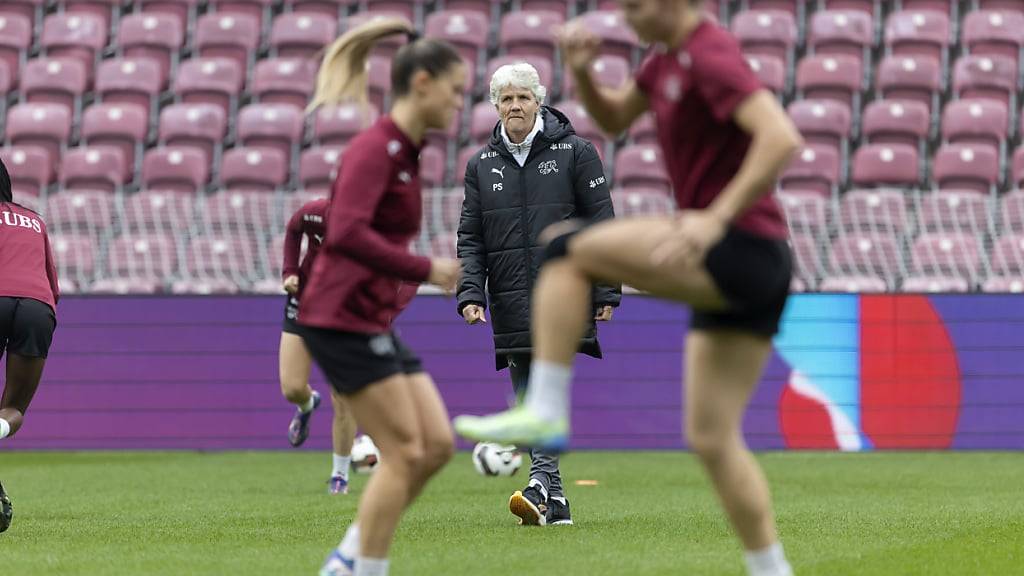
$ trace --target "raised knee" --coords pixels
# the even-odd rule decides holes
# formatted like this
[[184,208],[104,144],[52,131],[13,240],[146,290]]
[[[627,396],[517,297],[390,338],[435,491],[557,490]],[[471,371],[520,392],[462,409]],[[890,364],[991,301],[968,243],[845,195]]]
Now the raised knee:
[[409,441],[401,444],[393,457],[386,454],[382,455],[383,462],[390,461],[402,468],[407,477],[412,477],[416,472],[425,468],[428,459],[427,451],[421,442],[413,441]]
[[304,386],[300,386],[295,383],[285,381],[282,384],[282,393],[287,401],[294,404],[300,404],[306,401]]
[[549,226],[543,231],[539,237],[539,241],[544,247],[544,261],[545,263],[566,258],[569,254],[569,244],[573,237],[581,231],[586,224],[580,220],[569,220],[556,223]]

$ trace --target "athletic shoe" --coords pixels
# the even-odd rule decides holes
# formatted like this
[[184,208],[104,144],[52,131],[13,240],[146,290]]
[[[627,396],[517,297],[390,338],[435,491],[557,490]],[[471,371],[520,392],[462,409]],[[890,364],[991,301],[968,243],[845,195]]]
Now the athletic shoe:
[[563,497],[553,497],[548,500],[547,521],[547,525],[573,525],[571,517],[570,509],[568,501]]
[[313,407],[310,411],[305,413],[298,409],[289,426],[288,433],[288,440],[293,447],[298,447],[302,445],[308,437],[309,429],[309,423],[312,415],[319,406],[321,402],[321,398],[318,392],[312,391]]
[[0,534],[8,529],[12,521],[13,515],[13,508],[11,502],[1,483],[0,486]]
[[319,573],[319,576],[354,576],[354,559],[350,559],[343,557],[336,547],[325,561]]
[[335,495],[341,494],[342,495],[348,494],[349,490],[348,480],[340,476],[333,476],[328,482],[329,485],[328,490],[328,494]]
[[541,419],[523,406],[518,406],[507,411],[485,417],[469,416],[460,416],[454,419],[454,428],[461,436],[476,441],[487,441],[533,448],[552,453],[564,452],[567,447],[569,430],[567,418],[553,423]]
[[510,497],[509,506],[510,512],[519,518],[519,525],[538,526],[544,526],[547,522],[546,516],[547,508],[542,493],[536,488],[531,486],[522,491],[517,491]]

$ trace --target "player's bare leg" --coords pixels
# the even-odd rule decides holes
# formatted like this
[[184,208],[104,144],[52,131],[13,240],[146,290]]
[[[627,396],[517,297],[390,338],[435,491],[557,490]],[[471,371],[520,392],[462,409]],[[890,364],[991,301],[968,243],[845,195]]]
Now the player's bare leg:
[[289,442],[294,447],[301,446],[308,437],[309,423],[313,412],[320,404],[320,395],[310,387],[309,382],[312,363],[312,358],[301,337],[288,332],[282,332],[279,351],[279,369],[281,389],[284,398],[296,406],[297,410],[290,423],[288,431]]

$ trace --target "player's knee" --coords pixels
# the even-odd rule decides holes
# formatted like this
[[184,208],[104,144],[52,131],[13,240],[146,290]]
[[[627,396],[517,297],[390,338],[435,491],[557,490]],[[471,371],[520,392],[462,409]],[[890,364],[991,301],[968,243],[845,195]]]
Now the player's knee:
[[287,401],[293,404],[304,404],[308,399],[308,392],[306,389],[305,383],[301,383],[296,381],[292,381],[288,379],[282,379],[282,394]]
[[433,474],[442,468],[454,457],[455,447],[454,439],[450,433],[442,437],[433,439],[426,445],[425,470],[428,474]]
[[425,468],[427,460],[427,452],[422,442],[411,439],[398,445],[397,449],[394,456],[390,457],[386,454],[382,454],[382,461],[386,462],[390,461],[401,468],[404,475],[409,478],[418,476],[418,472]]
[[693,453],[706,462],[719,460],[728,451],[731,441],[731,435],[720,427],[712,425],[688,424],[686,430],[686,437],[687,443]]

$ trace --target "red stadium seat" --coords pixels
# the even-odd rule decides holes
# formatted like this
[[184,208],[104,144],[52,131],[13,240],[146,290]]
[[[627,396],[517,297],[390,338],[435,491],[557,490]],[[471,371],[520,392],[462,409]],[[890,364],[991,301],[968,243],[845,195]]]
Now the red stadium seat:
[[165,14],[174,18],[178,23],[180,30],[184,31],[188,29],[190,23],[195,21],[197,9],[202,0],[138,0],[137,3],[143,14]]
[[173,237],[186,235],[193,225],[194,215],[194,196],[190,194],[183,194],[171,191],[153,190],[146,190],[124,197],[121,220],[122,225],[126,231],[140,236],[169,235]]
[[608,137],[596,126],[586,110],[580,102],[573,100],[567,100],[555,104],[554,107],[563,113],[570,121],[578,135],[583,138],[592,142],[603,161],[608,145]]
[[859,11],[877,18],[880,14],[880,0],[818,0],[819,7],[828,10],[842,10]]
[[969,292],[973,283],[968,281],[966,278],[954,276],[913,275],[904,279],[901,290],[905,293],[960,293]]
[[[600,55],[591,65],[591,76],[597,86],[610,88],[621,88],[632,76],[631,67],[628,61],[618,56],[610,55]],[[563,86],[562,93],[564,98],[575,98],[575,93],[572,73],[567,70],[563,75]]]
[[97,146],[87,146],[71,149],[66,153],[62,162],[60,180],[62,187],[69,190],[91,190],[112,193],[120,190],[125,182],[125,176],[128,171],[126,159],[118,147],[99,145]]
[[374,13],[395,13],[400,14],[411,22],[420,23],[422,15],[424,0],[364,0],[366,9]]
[[47,152],[43,148],[29,145],[30,146],[11,146],[0,149],[0,158],[8,166],[12,184],[12,188],[15,199],[36,198],[54,181],[54,167]]
[[972,0],[973,8],[982,10],[1008,12],[1024,13],[1024,5],[1017,0]]
[[[974,11],[965,16],[961,38],[963,46],[974,55],[1002,56],[1011,58],[1018,65],[1021,60],[1021,51],[1024,46],[1024,11],[1010,12],[982,11]],[[1024,3],[1020,3],[1021,9],[1024,9]]]
[[6,125],[7,139],[10,144],[38,146],[46,152],[48,164],[55,166],[61,158],[63,149],[69,141],[72,133],[72,119],[71,112],[67,107],[57,104],[19,104],[9,109]]
[[337,106],[326,106],[317,111],[314,121],[314,141],[321,145],[344,145],[360,132],[376,122],[378,114],[373,107],[366,108],[353,104],[344,104]]
[[763,55],[747,55],[746,58],[750,67],[763,85],[770,90],[777,96],[784,96],[788,91],[786,75],[786,66],[783,60],[771,56]]
[[997,213],[999,217],[1000,226],[1004,233],[1009,232],[1016,234],[1024,234],[1024,191],[1020,190],[1014,190],[1002,197],[997,208]]
[[979,144],[989,145],[999,150],[1000,166],[1004,165],[1006,144],[1008,139],[1009,111],[1002,103],[991,100],[972,99],[951,101],[944,110],[942,126],[942,139],[950,143]]
[[24,101],[35,104],[55,104],[63,106],[71,110],[75,119],[80,117],[83,97],[87,89],[88,81],[85,68],[77,60],[56,58],[39,58],[28,61],[22,74],[21,85]]
[[866,107],[862,124],[862,134],[867,142],[875,144],[903,144],[917,148],[920,156],[924,154],[930,130],[930,116],[926,105],[918,101],[904,100],[876,100]]
[[602,40],[601,53],[620,56],[632,63],[637,63],[640,44],[635,34],[624,20],[620,11],[591,11],[582,14],[578,19],[584,27],[598,35]]
[[63,9],[64,12],[71,14],[87,14],[97,17],[101,19],[105,28],[109,29],[113,26],[116,29],[121,13],[122,0],[58,0],[58,7]]
[[882,278],[891,286],[904,269],[897,235],[875,231],[877,232],[841,233],[832,244],[829,256],[829,262],[833,275],[854,276],[873,276]]
[[882,98],[897,100],[911,100],[923,103],[932,114],[938,115],[940,94],[943,89],[943,77],[942,68],[938,60],[923,56],[891,56],[883,59],[878,68],[877,88]]
[[310,60],[284,59],[263,59],[256,64],[251,90],[261,103],[272,104],[287,104],[300,108],[305,108],[314,91],[317,68],[316,63]]
[[945,144],[937,151],[933,163],[933,179],[938,187],[944,189],[961,189],[974,190],[980,193],[994,193],[1000,178],[999,158],[997,149],[989,145]]
[[230,235],[241,238],[251,239],[273,228],[274,224],[274,209],[275,197],[261,192],[224,190],[205,198],[200,212],[203,230],[218,235]]
[[919,199],[916,211],[919,228],[924,231],[968,234],[980,237],[990,231],[988,197],[975,191],[961,190],[941,190],[933,193],[923,194]]
[[882,293],[887,291],[888,287],[886,281],[877,276],[865,275],[857,275],[853,276],[831,276],[824,278],[818,289],[822,292],[842,293],[844,292],[853,293]]
[[487,143],[490,139],[499,120],[498,114],[494,104],[487,99],[473,106],[471,114],[469,136],[470,142],[474,144],[478,147]]
[[158,107],[160,93],[166,82],[162,76],[158,63],[148,58],[142,58],[104,60],[101,64],[97,73],[96,84],[96,91],[104,103],[134,105],[145,111],[147,121],[154,116]]
[[162,190],[183,193],[197,193],[203,190],[209,179],[210,165],[209,160],[201,150],[189,147],[171,146],[163,146],[147,151],[143,161],[142,182],[143,189]]
[[732,30],[746,55],[770,56],[787,63],[787,67],[793,65],[794,59],[793,52],[798,41],[798,29],[792,14],[776,11],[760,11],[752,10],[739,13],[733,20]]
[[[405,19],[411,23],[413,18],[404,14],[403,11],[397,11],[385,12],[373,11],[371,12],[360,12],[349,16],[345,22],[344,29],[346,31],[370,21],[386,18],[392,18],[396,17]],[[389,58],[393,57],[399,48],[407,43],[407,36],[397,34],[386,37],[375,43],[371,53],[383,56]]]
[[174,83],[174,90],[180,102],[197,104],[202,102],[219,106],[230,118],[237,106],[237,100],[244,82],[244,70],[240,68],[231,60],[219,58],[193,58],[182,63]]
[[310,59],[314,58],[320,50],[333,41],[337,36],[337,20],[317,17],[308,13],[285,13],[274,20],[269,42],[273,56],[289,58]]
[[49,15],[45,20],[40,42],[46,56],[75,59],[79,60],[85,68],[88,79],[92,79],[96,63],[107,43],[108,29],[101,18],[88,14],[58,14]]
[[795,232],[789,237],[789,242],[794,258],[795,276],[808,285],[814,286],[824,269],[817,239],[809,234]]
[[863,65],[870,62],[872,49],[875,43],[875,26],[871,16],[863,11],[849,10],[829,10],[816,12],[811,20],[809,39],[809,46],[815,54],[826,55],[846,55],[856,58]]
[[666,196],[671,195],[672,185],[662,157],[661,148],[655,145],[631,145],[623,148],[616,154],[614,169],[614,186],[625,188],[645,188],[659,190]]
[[1016,95],[1019,76],[1017,65],[1009,58],[997,56],[964,56],[956,62],[953,79],[953,91],[959,98],[986,98],[1001,102],[1012,110],[1016,108]]
[[653,114],[648,112],[640,116],[632,125],[629,133],[630,141],[634,144],[658,145],[657,125]]
[[147,58],[156,62],[161,80],[160,89],[166,88],[171,72],[178,64],[178,54],[184,44],[185,30],[179,20],[174,15],[159,13],[147,13],[143,14],[132,14],[123,19],[118,34],[118,48],[122,56],[133,59]]
[[462,56],[467,65],[467,70],[470,76],[468,89],[472,91],[476,84],[476,71],[480,70],[484,64],[488,42],[489,23],[487,18],[474,11],[461,11],[439,10],[433,12],[426,18],[425,29],[425,36],[445,40],[453,44]]
[[265,30],[269,30],[272,9],[275,4],[279,4],[278,0],[208,0],[212,12],[248,17],[254,19],[257,25],[257,30],[261,33]]
[[79,285],[87,285],[94,275],[97,262],[97,254],[96,241],[93,237],[68,234],[53,234],[50,238],[51,245],[62,288],[65,286],[64,282],[69,280]]
[[227,134],[228,121],[224,111],[215,105],[209,104],[174,104],[163,109],[160,117],[158,137],[160,143],[169,146],[194,148],[202,154],[207,163],[214,162],[219,158],[222,142]]
[[852,122],[850,110],[842,104],[827,100],[800,100],[792,103],[788,108],[788,113],[793,122],[809,145],[822,146],[833,148],[842,159],[846,156],[852,129]]
[[892,54],[900,56],[929,56],[941,63],[944,69],[948,60],[948,50],[951,43],[951,25],[949,16],[939,12],[924,10],[920,11],[902,11],[890,13],[885,30],[885,43],[888,51]]
[[48,227],[51,232],[73,235],[80,238],[89,238],[96,242],[112,230],[114,223],[114,196],[106,192],[86,190],[64,192],[52,195],[48,198],[46,212]]
[[221,294],[225,295],[232,294],[236,294],[240,292],[240,283],[247,283],[243,278],[237,281],[227,278],[192,278],[185,280],[174,281],[171,286],[171,294],[193,294],[208,295]]
[[289,168],[287,157],[278,150],[242,147],[236,147],[227,151],[223,155],[220,173],[220,181],[224,188],[231,190],[264,191],[271,192],[284,186],[288,180]]
[[506,13],[501,20],[499,47],[506,55],[519,57],[527,61],[532,61],[536,57],[553,63],[557,49],[554,30],[565,23],[565,13],[545,11],[537,12],[528,12],[521,11]]
[[840,160],[837,152],[834,148],[809,146],[796,155],[779,179],[779,187],[784,190],[795,190],[812,191],[826,198],[832,196],[836,191],[837,186],[840,181]]
[[298,152],[302,143],[305,124],[302,110],[289,105],[277,104],[252,104],[242,109],[238,119],[237,136],[239,144],[246,147],[258,149],[271,149],[280,152],[288,161],[297,160]]
[[831,100],[844,104],[853,111],[854,125],[858,125],[861,96],[864,78],[861,65],[857,59],[847,56],[838,55],[834,56],[809,56],[801,60],[797,70],[797,88],[803,98]]
[[869,144],[861,146],[856,152],[852,162],[851,178],[854,184],[867,187],[890,186],[917,188],[921,186],[918,151],[915,147],[897,144]]
[[1009,277],[993,276],[987,279],[982,285],[982,291],[989,293],[1019,293],[1024,292],[1024,276]]
[[[91,285],[89,292],[91,294],[115,294],[119,295],[138,294],[156,294],[162,291],[162,283],[153,278],[100,278]],[[62,283],[61,288],[63,293],[64,287]]]
[[341,13],[348,7],[358,5],[358,0],[285,0],[284,5],[286,10],[290,10],[296,13],[317,16],[321,16],[336,21]]
[[0,61],[3,61],[10,72],[11,86],[18,87],[21,67],[31,48],[33,36],[32,22],[28,17],[17,13],[8,13],[0,12]]
[[1017,234],[1009,234],[997,239],[992,247],[991,262],[993,274],[1000,276],[1019,276],[1024,275],[1024,236]]
[[48,0],[6,0],[0,3],[0,18],[8,18],[12,17],[20,19],[24,19],[27,23],[29,32],[29,37],[31,40],[32,31],[37,29],[41,24]]
[[674,200],[662,190],[643,188],[617,188],[612,190],[610,194],[616,215],[620,217],[647,216],[665,216],[673,214],[675,207]]
[[564,15],[568,15],[570,11],[570,7],[575,8],[573,0],[519,0],[521,10],[526,11],[551,11],[560,13]]
[[303,152],[300,162],[299,173],[299,183],[302,189],[308,193],[320,196],[327,196],[335,181],[340,161],[344,151],[343,147],[314,147]]
[[976,281],[981,271],[981,247],[977,237],[967,234],[941,233],[924,233],[914,241],[911,252],[912,273],[925,276],[958,275]]
[[743,0],[740,4],[744,9],[763,10],[773,10],[787,12],[795,17],[805,12],[806,8],[805,6],[806,0]]
[[254,276],[257,270],[256,263],[258,257],[255,248],[249,240],[228,235],[208,235],[194,238],[187,244],[185,252],[185,260],[182,272],[188,277],[205,280],[222,280],[243,281]]
[[788,225],[793,233],[807,234],[817,239],[827,231],[828,222],[827,215],[829,208],[829,201],[816,192],[792,190],[778,192],[777,197],[780,206],[784,211]]
[[223,58],[233,61],[245,76],[252,67],[260,41],[259,19],[248,15],[222,12],[207,14],[198,20],[195,36],[195,53],[201,58]]
[[443,148],[436,146],[428,145],[422,149],[420,157],[420,174],[423,187],[439,187],[444,185],[446,168],[446,155]]
[[839,225],[846,231],[857,232],[878,231],[889,234],[899,235],[905,233],[907,225],[906,197],[901,191],[889,189],[880,190],[852,190],[843,195],[839,209]]
[[458,186],[464,185],[466,169],[470,160],[478,153],[480,147],[474,144],[470,144],[459,151],[457,156],[455,169],[453,175],[455,180],[454,184]]
[[942,13],[951,19],[955,19],[958,15],[958,0],[894,0],[895,7],[900,10],[907,10],[930,11]]
[[369,101],[377,110],[390,110],[391,66],[392,59],[378,55],[371,55],[368,59],[367,63],[368,67],[367,71],[368,81]]

